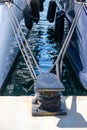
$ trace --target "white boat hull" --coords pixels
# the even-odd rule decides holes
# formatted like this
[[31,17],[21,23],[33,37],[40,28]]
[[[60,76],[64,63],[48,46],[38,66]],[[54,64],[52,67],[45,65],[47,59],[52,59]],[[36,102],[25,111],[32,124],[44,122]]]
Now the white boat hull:
[[[4,81],[5,80],[8,73],[12,65],[16,55],[18,51],[18,49],[17,42],[16,42],[13,30],[11,26],[11,20],[8,12],[7,5],[6,7],[5,3],[0,3],[0,90],[2,86]],[[23,18],[23,14],[22,11],[20,11],[13,3],[10,8],[12,8],[13,12],[14,10],[15,15],[19,22],[20,24],[20,22]],[[14,1],[16,4],[17,5],[23,10],[26,7],[27,3],[25,0],[14,0]],[[14,54],[14,58],[13,56]]]
[[[70,47],[69,50],[68,49],[69,53],[68,54],[69,54],[69,58],[73,60],[71,60],[71,64],[73,64],[73,68],[74,68],[75,72],[76,73],[79,79],[79,81],[81,82],[82,85],[83,85],[83,87],[87,90],[87,49],[86,49],[87,48],[87,30],[86,30],[86,26],[87,26],[87,14],[86,14],[86,11],[87,11],[87,1],[85,1],[85,4],[84,7],[82,8],[82,11],[81,14],[80,13],[79,20],[78,20],[77,26],[76,26],[76,37],[74,35],[75,39],[77,40],[75,41],[76,43],[72,44],[73,42],[72,42]],[[72,0],[71,2],[73,2],[71,4],[75,4],[74,6],[70,13],[68,13],[68,16],[70,16],[71,20],[70,20],[70,23],[72,23],[73,19],[79,8],[81,8],[83,6],[82,3],[79,0],[76,1],[76,0]],[[72,52],[74,53],[74,55],[72,55]],[[74,40],[72,39],[72,41]],[[70,48],[72,49],[70,50]],[[70,52],[72,50],[72,52]],[[83,3],[84,4],[84,2]],[[76,3],[76,4],[75,4]],[[70,51],[69,50],[70,50]],[[74,52],[75,52],[75,53]],[[71,53],[71,54],[70,54]],[[76,58],[77,57],[77,58]]]

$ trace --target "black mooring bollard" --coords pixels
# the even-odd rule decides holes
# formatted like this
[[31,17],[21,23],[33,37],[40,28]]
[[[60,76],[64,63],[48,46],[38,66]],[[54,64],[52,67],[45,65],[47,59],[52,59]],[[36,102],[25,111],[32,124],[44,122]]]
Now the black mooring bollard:
[[47,73],[39,75],[38,80],[37,78],[37,83],[35,85],[35,98],[32,102],[32,115],[35,116],[41,116],[56,115],[65,115],[66,113],[66,109],[65,105],[61,100],[61,96],[60,91],[64,91],[64,87],[61,82],[60,82],[55,74],[50,73]]

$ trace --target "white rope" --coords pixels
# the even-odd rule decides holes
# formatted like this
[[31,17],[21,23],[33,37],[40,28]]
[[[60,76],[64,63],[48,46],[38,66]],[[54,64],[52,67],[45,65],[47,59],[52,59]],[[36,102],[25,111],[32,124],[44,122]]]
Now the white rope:
[[35,64],[40,74],[41,74],[41,71],[33,55],[28,43],[22,31],[19,23],[12,9],[12,13],[18,26],[23,38],[28,49],[30,53]]
[[33,75],[31,70],[29,66],[25,56],[22,50],[19,39],[18,38],[13,25],[11,20],[11,25],[14,32],[15,37],[17,41],[19,47],[23,57],[25,61],[30,73],[31,73],[32,78],[35,79],[34,75]]
[[[28,55],[26,54],[26,51],[25,49],[24,46],[22,46],[23,47],[23,49],[21,48],[21,45],[23,45],[23,42],[19,32],[18,32],[18,29],[17,29],[17,24],[15,23],[12,13],[10,11],[9,7],[8,7],[8,12],[9,12],[9,14],[12,21],[11,21],[11,26],[12,26],[13,32],[14,32],[15,38],[16,38],[18,45],[25,61],[30,73],[31,73],[31,75],[34,80],[36,79],[36,75],[31,64],[31,62]],[[18,33],[20,37],[18,37],[16,33]],[[24,49],[24,52],[23,52],[23,49]],[[28,62],[27,62],[27,59],[28,59]],[[25,54],[27,55],[25,56]],[[26,59],[26,57],[28,58]],[[21,44],[20,41],[21,41]],[[24,53],[25,52],[25,54]],[[20,38],[20,39],[19,39]],[[29,65],[30,65],[30,66]],[[31,67],[30,67],[31,66]],[[32,70],[32,71],[31,71]],[[33,72],[32,72],[33,71]]]
[[83,8],[83,6],[81,5],[82,8],[79,8],[76,15],[76,20],[73,25],[72,27],[73,27],[69,36],[67,39],[67,43],[65,47],[64,48],[63,52],[61,56],[61,57],[60,61],[61,59],[60,64],[60,77],[62,74],[62,62],[68,47],[72,36],[78,21],[82,10]]
[[[63,59],[64,55],[65,55],[67,48],[68,48],[71,38],[77,23],[79,19],[79,17],[83,8],[83,4],[79,8],[76,14],[69,31],[68,33],[67,36],[60,51],[60,52],[55,62],[49,72],[51,72],[54,67],[56,64],[59,64],[60,61],[61,60]],[[62,59],[61,58],[62,58]]]
[[63,60],[65,54],[70,41],[74,31],[78,21],[82,10],[83,9],[83,5],[80,6],[82,7],[78,9],[75,21],[72,27],[71,33],[70,34],[68,38],[67,39],[67,43],[64,49],[63,54],[61,60]]

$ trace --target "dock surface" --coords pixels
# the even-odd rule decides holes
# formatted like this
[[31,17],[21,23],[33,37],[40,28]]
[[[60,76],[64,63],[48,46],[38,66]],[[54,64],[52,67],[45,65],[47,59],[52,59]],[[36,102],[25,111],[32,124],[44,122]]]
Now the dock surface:
[[52,116],[34,117],[32,115],[32,98],[35,98],[32,96],[24,96],[14,97],[7,96],[5,97],[1,96],[0,99],[0,130],[87,130],[87,96],[75,96],[63,97],[63,101],[65,101],[67,110],[67,115],[63,116]]

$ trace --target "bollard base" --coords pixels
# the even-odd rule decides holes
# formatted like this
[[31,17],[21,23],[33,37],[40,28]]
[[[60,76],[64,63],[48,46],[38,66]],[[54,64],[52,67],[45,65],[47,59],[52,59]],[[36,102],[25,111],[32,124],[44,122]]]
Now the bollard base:
[[60,105],[55,109],[57,110],[49,111],[45,110],[41,108],[40,107],[40,106],[36,100],[35,102],[35,98],[32,102],[32,116],[48,116],[61,115],[66,115],[67,114],[66,109],[66,107],[65,102],[64,104],[61,100],[60,102]]

